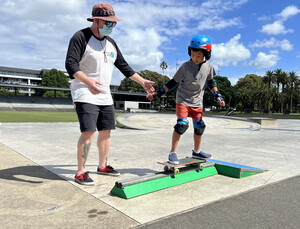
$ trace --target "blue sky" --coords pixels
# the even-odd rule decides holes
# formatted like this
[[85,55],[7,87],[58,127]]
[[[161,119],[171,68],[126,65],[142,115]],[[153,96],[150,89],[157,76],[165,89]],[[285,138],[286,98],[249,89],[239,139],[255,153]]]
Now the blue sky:
[[[209,35],[213,43],[211,61],[220,75],[228,77],[234,85],[239,78],[251,73],[263,76],[267,70],[273,70],[280,68],[287,72],[294,71],[300,76],[300,0],[205,0],[201,1],[191,0],[180,1],[176,0],[144,0],[132,0],[110,1],[105,1],[114,7],[116,14],[121,20],[114,29],[111,37],[115,39],[128,63],[137,71],[148,69],[162,73],[159,66],[162,61],[167,61],[168,67],[164,73],[171,78],[182,63],[190,58],[187,53],[187,46],[192,37],[199,34]],[[47,0],[3,0],[0,10],[0,66],[34,69],[47,69],[56,68],[64,71],[64,61],[69,40],[76,31],[92,25],[85,19],[91,15],[92,6],[100,2],[89,0]],[[115,69],[113,76],[112,84],[119,84],[123,76]]]

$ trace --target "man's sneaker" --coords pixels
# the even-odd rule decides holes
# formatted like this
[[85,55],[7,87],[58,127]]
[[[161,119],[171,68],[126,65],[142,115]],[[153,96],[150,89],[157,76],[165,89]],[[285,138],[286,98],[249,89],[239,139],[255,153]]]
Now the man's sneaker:
[[97,172],[98,174],[107,175],[114,176],[118,176],[121,174],[111,166],[109,165],[104,169],[100,169],[98,166]]
[[174,152],[170,153],[172,154],[169,154],[168,162],[172,164],[178,165],[179,163],[177,156],[178,155]]
[[83,173],[79,175],[75,175],[75,182],[76,182],[82,185],[94,185],[94,181],[89,177],[89,172],[84,172],[86,173]]
[[206,153],[202,151],[199,152],[201,153],[196,153],[193,149],[192,151],[192,158],[207,160],[211,158],[213,156],[211,155]]

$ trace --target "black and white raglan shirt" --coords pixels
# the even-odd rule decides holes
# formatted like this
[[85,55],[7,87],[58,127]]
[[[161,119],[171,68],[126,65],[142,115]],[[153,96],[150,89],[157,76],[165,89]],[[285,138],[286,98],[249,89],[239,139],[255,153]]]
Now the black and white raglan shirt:
[[[122,72],[125,77],[129,77],[135,74],[135,72],[128,64],[123,57],[115,41],[110,37],[105,37],[102,39],[97,38],[93,33],[90,28],[85,28],[75,33],[70,40],[66,58],[65,67],[71,79],[71,91],[73,102],[83,102],[98,105],[112,105],[113,103],[112,97],[110,91],[110,85],[114,65]],[[77,80],[72,76],[78,71],[82,71],[90,78],[96,80],[103,84],[98,86],[103,92],[96,95],[93,95],[89,90],[85,84]]]

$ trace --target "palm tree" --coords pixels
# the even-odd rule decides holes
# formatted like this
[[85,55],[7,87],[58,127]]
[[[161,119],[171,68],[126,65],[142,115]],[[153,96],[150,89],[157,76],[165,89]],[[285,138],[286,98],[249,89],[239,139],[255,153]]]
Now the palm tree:
[[164,71],[168,66],[166,62],[164,61],[162,61],[160,65],[160,69],[161,67],[163,71],[163,75],[164,75]]
[[[288,82],[287,75],[287,73],[283,71],[281,70],[283,69],[277,69],[274,71],[275,81],[277,86],[278,98],[278,102],[279,102],[281,106],[280,107],[280,111],[283,112],[283,107],[284,103],[286,100],[285,87]],[[281,85],[281,91],[280,88],[280,83]]]
[[267,84],[268,86],[268,88],[266,92],[265,90],[266,95],[265,93],[266,101],[266,107],[269,113],[271,102],[273,99],[273,90],[272,90],[275,77],[274,74],[274,72],[269,70],[269,72],[268,70],[263,78],[263,82]]
[[283,112],[284,108],[284,103],[286,103],[286,108],[287,110],[287,104],[286,102],[288,101],[288,94],[286,92],[286,88],[285,88],[288,83],[288,80],[287,73],[283,71],[280,75],[280,82],[282,86],[282,92],[281,92],[283,100],[281,104],[281,112]]
[[296,74],[298,73],[294,72],[289,72],[288,77],[290,88],[290,110],[292,113],[293,107],[293,101],[294,93],[294,89],[299,82],[298,76]]
[[274,72],[269,70],[269,72],[268,70],[263,78],[263,82],[267,83],[268,85],[268,87],[270,90],[272,83],[274,83],[274,77],[275,79],[274,74]]
[[274,72],[274,82],[275,82],[277,86],[277,90],[279,91],[280,81],[280,76],[282,73],[282,69],[276,69]]
[[270,98],[269,98],[271,94],[268,88],[268,85],[264,83],[261,84],[256,87],[254,91],[255,92],[253,97],[254,98],[252,99],[256,101],[256,105],[258,109],[262,110],[267,107],[269,112],[269,104]]

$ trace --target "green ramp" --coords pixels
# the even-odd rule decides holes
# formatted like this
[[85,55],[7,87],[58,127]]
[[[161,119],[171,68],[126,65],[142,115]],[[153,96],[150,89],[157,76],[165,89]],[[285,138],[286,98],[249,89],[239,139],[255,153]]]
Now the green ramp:
[[228,162],[216,160],[211,159],[203,164],[203,169],[196,169],[191,166],[180,168],[180,173],[175,175],[170,172],[161,172],[140,177],[136,178],[129,179],[117,182],[111,191],[111,194],[115,195],[122,198],[127,199],[167,188],[199,179],[218,174],[235,178],[242,178],[267,171],[262,169]]
[[260,173],[267,171],[265,170],[253,167],[238,164],[217,160],[211,159],[208,161],[215,163],[215,166],[218,172],[218,174],[236,178],[241,178],[246,177]]
[[167,188],[199,179],[218,174],[213,162],[207,162],[203,164],[203,169],[194,169],[190,170],[186,169],[187,171],[175,175],[173,174],[162,172],[151,175],[133,179],[125,180],[116,183],[112,190],[111,189],[111,194],[115,195],[122,198],[127,199]]

